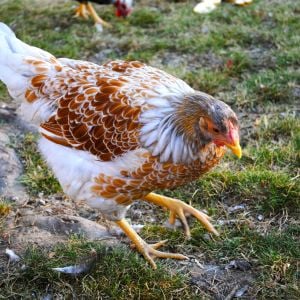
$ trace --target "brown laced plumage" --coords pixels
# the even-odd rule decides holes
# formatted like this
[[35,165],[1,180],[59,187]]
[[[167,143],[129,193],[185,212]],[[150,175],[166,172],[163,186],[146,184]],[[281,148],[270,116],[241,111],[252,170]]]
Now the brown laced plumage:
[[124,219],[127,208],[135,200],[144,200],[164,207],[170,210],[170,222],[174,224],[176,217],[182,222],[186,236],[190,237],[190,231],[185,215],[190,214],[198,220],[211,232],[217,234],[208,216],[181,201],[152,193],[154,189],[173,188],[194,180],[217,164],[225,153],[225,146],[229,147],[237,156],[241,156],[237,117],[228,105],[204,93],[195,91],[181,80],[162,71],[139,62],[114,61],[100,66],[89,62],[66,59],[57,59],[50,54],[39,49],[31,47],[18,40],[5,24],[0,24],[0,72],[0,77],[8,87],[12,96],[23,101],[21,109],[25,118],[39,126],[42,136],[39,146],[42,153],[60,182],[65,192],[75,200],[84,200],[92,206],[98,208],[107,218],[116,222],[123,230],[153,267],[156,267],[153,258],[157,257],[183,259],[187,258],[180,254],[164,253],[156,249],[164,243],[149,245],[138,236]]

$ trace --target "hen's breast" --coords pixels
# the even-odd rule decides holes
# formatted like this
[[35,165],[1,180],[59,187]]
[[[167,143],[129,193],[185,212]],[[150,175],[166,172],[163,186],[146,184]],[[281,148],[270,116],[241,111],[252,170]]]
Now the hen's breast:
[[198,178],[219,163],[225,152],[224,147],[218,147],[213,144],[210,144],[203,149],[199,154],[199,158],[189,164],[175,164],[171,162],[161,163],[158,157],[152,157],[148,152],[143,153],[144,161],[139,167],[134,170],[129,170],[125,168],[120,171],[120,176],[116,177],[108,175],[104,172],[98,175],[96,179],[96,183],[92,188],[95,193],[103,198],[114,199],[117,203],[126,205],[135,200],[140,199],[152,191],[156,189],[173,188],[190,182]]

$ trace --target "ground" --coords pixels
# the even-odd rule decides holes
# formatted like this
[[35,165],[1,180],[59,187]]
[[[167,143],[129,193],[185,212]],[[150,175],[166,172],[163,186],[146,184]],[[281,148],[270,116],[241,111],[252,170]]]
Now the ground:
[[[4,86],[0,84],[0,193],[0,299],[230,299],[234,298],[253,299],[300,299],[300,257],[300,227],[299,216],[300,194],[299,174],[300,126],[299,115],[300,99],[299,7],[294,0],[254,0],[252,5],[238,8],[225,3],[209,15],[198,15],[191,12],[196,1],[137,1],[133,14],[126,20],[115,19],[112,8],[94,5],[100,15],[114,26],[99,33],[93,26],[92,21],[79,20],[71,17],[76,5],[75,1],[1,1],[0,19],[11,26],[22,40],[59,56],[89,60],[100,64],[112,59],[138,59],[165,70],[185,80],[193,87],[211,94],[227,102],[238,113],[241,125],[241,141],[244,156],[239,161],[229,153],[219,166],[197,181],[181,188],[158,192],[182,199],[207,212],[220,233],[220,237],[216,238],[205,232],[199,223],[191,222],[192,239],[186,241],[179,227],[174,230],[167,223],[167,212],[142,202],[134,204],[127,216],[147,241],[169,240],[164,250],[183,253],[189,257],[188,261],[158,261],[158,271],[153,271],[140,256],[128,247],[128,241],[116,228],[105,222],[97,212],[80,203],[74,203],[61,192],[59,185],[38,154],[36,147],[37,133],[16,115],[16,106],[9,97]],[[75,264],[87,269],[81,275],[72,276],[59,273],[51,269]],[[22,259],[18,262],[9,262],[5,252],[6,247],[14,250]]]

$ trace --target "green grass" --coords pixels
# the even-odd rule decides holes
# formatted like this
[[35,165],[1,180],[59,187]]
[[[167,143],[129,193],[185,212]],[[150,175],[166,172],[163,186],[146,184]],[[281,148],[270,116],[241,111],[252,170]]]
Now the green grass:
[[[33,294],[38,298],[44,297],[48,294],[58,297],[71,298],[75,296],[79,298],[92,299],[126,299],[139,295],[139,299],[160,299],[164,297],[168,299],[176,298],[189,299],[189,295],[190,289],[185,282],[185,278],[179,274],[170,274],[165,267],[159,266],[157,270],[153,270],[149,268],[145,261],[127,249],[118,247],[110,248],[106,247],[100,243],[93,242],[93,243],[77,237],[73,237],[65,244],[60,244],[51,250],[50,258],[47,250],[33,246],[27,249],[22,258],[22,262],[26,267],[22,269],[18,266],[8,268],[0,274],[1,297],[15,297],[30,298]],[[62,274],[52,270],[52,268],[85,263],[89,264],[93,259],[92,268],[89,272],[76,276]],[[24,283],[27,289],[24,292]]]
[[11,209],[11,204],[3,199],[0,198],[0,218],[5,216],[8,215]]
[[266,213],[271,212],[278,212],[283,209],[287,208],[292,211],[298,207],[300,203],[298,196],[300,193],[299,185],[297,181],[291,181],[289,176],[284,173],[275,173],[265,170],[248,170],[246,171],[237,172],[234,174],[228,171],[217,172],[213,172],[206,176],[204,180],[200,180],[198,186],[201,199],[208,201],[213,201],[220,200],[225,197],[229,197],[234,201],[241,199],[245,202],[257,208]]
[[[299,104],[300,74],[299,70],[300,54],[299,50],[300,38],[299,8],[296,1],[270,1],[266,7],[266,1],[258,0],[246,7],[240,8],[225,3],[209,15],[198,15],[192,12],[191,2],[167,1],[143,1],[143,5],[138,3],[132,15],[126,21],[114,18],[112,7],[95,7],[103,18],[113,24],[113,28],[102,33],[97,32],[91,21],[78,20],[71,17],[75,5],[73,1],[48,3],[31,6],[31,1],[5,1],[1,4],[0,19],[13,27],[19,37],[29,43],[47,50],[55,55],[79,59],[94,59],[104,52],[103,60],[116,59],[136,59],[158,66],[188,82],[192,87],[213,95],[227,102],[237,111],[247,116],[240,122],[249,121],[248,136],[242,130],[243,158],[239,161],[228,154],[221,165],[199,180],[184,187],[162,193],[191,203],[196,207],[205,208],[212,217],[221,234],[221,238],[208,239],[201,225],[194,223],[191,228],[192,240],[186,241],[181,231],[174,231],[155,224],[147,224],[141,235],[148,240],[170,239],[167,248],[171,251],[186,251],[185,254],[202,253],[204,263],[224,264],[233,259],[246,258],[251,262],[256,279],[248,292],[259,299],[299,299],[299,213],[300,123],[295,109]],[[1,295],[30,298],[34,292],[40,297],[46,293],[47,288],[65,298],[89,296],[94,297],[157,299],[186,298],[195,294],[189,289],[187,277],[171,275],[168,266],[160,266],[158,271],[151,271],[143,260],[126,249],[115,249],[107,251],[100,245],[79,239],[72,239],[65,245],[60,245],[53,249],[29,248],[24,256],[26,270],[6,270],[0,281]],[[60,190],[59,185],[45,165],[36,148],[36,136],[30,135],[15,144],[24,166],[24,174],[21,179],[32,195],[55,193]],[[73,263],[90,253],[92,249],[101,254],[96,266],[90,273],[76,278],[71,278],[51,272],[51,267]],[[10,102],[5,86],[0,83],[0,101]],[[246,207],[245,211],[229,213],[227,208],[243,203]],[[216,296],[202,291],[200,297],[207,298]],[[263,221],[257,221],[257,215],[263,215]],[[48,258],[49,253],[54,253],[52,259]]]
[[0,83],[0,101],[5,102],[11,101],[10,100],[10,98],[8,94],[7,90],[5,86],[1,81]]
[[208,69],[200,69],[202,70],[190,71],[192,72],[188,72],[181,78],[184,80],[188,83],[195,89],[200,90],[209,94],[214,95],[222,91],[226,90],[226,86],[228,88],[229,79],[223,72],[217,71],[211,71]]
[[62,191],[58,182],[55,178],[52,172],[47,167],[45,162],[38,151],[37,146],[37,136],[33,134],[27,134],[22,141],[15,141],[14,145],[20,157],[24,167],[24,174],[20,177],[20,182],[24,184],[29,194],[36,196],[41,193],[48,195],[56,193]]

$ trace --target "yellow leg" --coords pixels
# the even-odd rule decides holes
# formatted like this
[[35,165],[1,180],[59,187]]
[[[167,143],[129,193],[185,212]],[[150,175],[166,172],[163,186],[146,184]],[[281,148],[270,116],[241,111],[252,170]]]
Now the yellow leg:
[[108,23],[103,20],[99,17],[97,13],[94,9],[92,5],[88,2],[87,5],[87,9],[90,14],[94,20],[95,22],[95,24],[99,24],[104,26],[107,27],[112,27],[111,24]]
[[185,213],[190,214],[195,217],[198,221],[202,223],[205,228],[210,232],[214,233],[215,235],[219,235],[216,230],[210,222],[210,217],[189,205],[179,200],[167,197],[153,193],[151,193],[144,197],[144,200],[166,208],[170,210],[170,216],[169,220],[171,224],[174,224],[176,218],[179,218],[183,225],[186,236],[190,238],[190,229],[186,219]]
[[115,222],[124,232],[127,236],[134,244],[137,249],[144,257],[150,264],[155,270],[157,267],[153,259],[157,257],[162,258],[170,258],[183,260],[184,259],[188,259],[187,257],[181,254],[173,253],[167,253],[156,250],[157,249],[166,243],[166,241],[162,241],[155,244],[147,244],[132,228],[128,222],[124,219]]
[[81,17],[85,19],[88,19],[89,11],[88,13],[86,4],[82,3],[81,2],[75,12],[75,17]]

